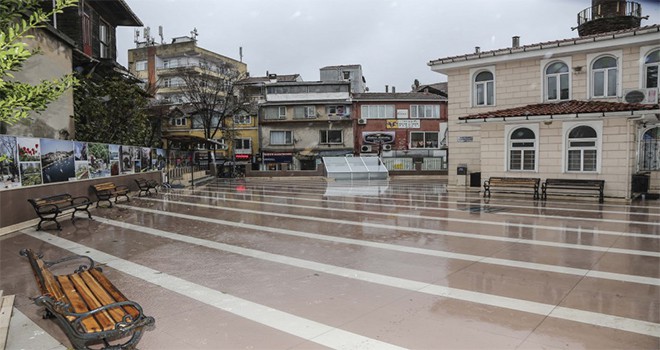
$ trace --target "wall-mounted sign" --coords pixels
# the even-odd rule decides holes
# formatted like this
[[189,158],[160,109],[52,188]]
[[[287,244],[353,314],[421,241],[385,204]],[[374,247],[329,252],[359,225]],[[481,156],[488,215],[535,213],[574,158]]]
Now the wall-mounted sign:
[[263,155],[263,162],[266,163],[291,163],[293,159],[293,154],[291,153],[280,152],[268,153],[264,152]]
[[363,132],[363,142],[367,144],[386,144],[393,143],[395,138],[395,132]]
[[473,137],[471,136],[461,136],[457,137],[457,142],[460,143],[466,143],[473,142]]
[[390,119],[386,121],[386,128],[389,129],[416,129],[420,128],[421,124],[420,125],[420,120],[412,120],[406,119],[402,120]]
[[396,111],[396,115],[397,119],[408,119],[409,117],[409,113],[408,109],[397,109]]

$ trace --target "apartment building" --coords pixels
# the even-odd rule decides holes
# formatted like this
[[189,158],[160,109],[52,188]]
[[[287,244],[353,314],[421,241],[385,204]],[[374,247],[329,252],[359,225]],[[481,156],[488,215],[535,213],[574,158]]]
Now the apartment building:
[[351,104],[350,81],[314,81],[310,82],[298,81],[294,82],[278,81],[276,77],[265,85],[265,102],[260,105],[259,120],[261,134],[260,138],[262,154],[260,166],[261,170],[315,170],[323,156],[341,156],[354,153],[354,142],[351,115],[352,108]]
[[[493,176],[585,179],[605,180],[605,197],[632,199],[640,192],[660,190],[660,176],[658,84],[658,72],[660,61],[660,26],[656,24],[639,27],[642,16],[641,6],[635,2],[594,0],[591,7],[578,14],[578,37],[520,46],[518,37],[513,38],[511,47],[487,52],[476,52],[429,61],[432,71],[447,75],[452,98],[449,104],[448,146],[452,154],[449,161],[449,185],[459,188],[469,185],[468,177],[458,173],[457,169],[467,167],[468,173],[480,173],[482,178]],[[640,182],[650,182],[650,189],[644,189]]]
[[[147,33],[145,41],[136,41],[137,47],[128,51],[128,61],[129,69],[136,77],[144,82],[145,89],[155,96],[155,107],[164,115],[165,121],[162,128],[165,147],[171,149],[196,150],[199,158],[205,161],[209,150],[213,150],[214,159],[232,160],[235,153],[240,154],[239,158],[244,157],[243,152],[249,152],[252,158],[252,146],[243,142],[243,132],[255,130],[257,126],[255,119],[256,115],[252,115],[247,111],[228,118],[225,124],[220,127],[236,129],[232,136],[240,141],[236,144],[227,141],[222,130],[214,128],[218,124],[215,118],[209,135],[205,128],[202,108],[221,108],[221,104],[210,105],[191,100],[186,92],[195,89],[200,93],[204,93],[204,87],[188,87],[184,76],[191,71],[208,78],[207,84],[215,83],[224,79],[228,85],[239,82],[232,77],[238,77],[242,80],[247,74],[247,65],[242,62],[197,46],[196,31],[192,31],[190,36],[175,37],[170,43],[158,43]],[[224,97],[232,88],[228,86],[226,90],[215,90],[207,85],[208,92]],[[206,84],[200,80],[199,85]]]

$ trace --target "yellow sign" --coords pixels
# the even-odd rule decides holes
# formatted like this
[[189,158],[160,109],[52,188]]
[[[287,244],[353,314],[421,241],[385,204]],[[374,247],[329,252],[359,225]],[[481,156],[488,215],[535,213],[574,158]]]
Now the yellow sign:
[[389,129],[419,129],[421,125],[419,120],[411,119],[405,119],[401,120],[393,119],[388,119],[386,122],[386,128]]

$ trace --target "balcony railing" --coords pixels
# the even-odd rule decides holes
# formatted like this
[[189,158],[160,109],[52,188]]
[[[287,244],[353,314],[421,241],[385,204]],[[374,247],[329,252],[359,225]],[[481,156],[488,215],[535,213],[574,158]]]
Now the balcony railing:
[[622,17],[626,16],[629,17],[642,18],[642,11],[640,3],[629,1],[617,1],[619,2],[602,4],[594,7],[587,8],[580,12],[577,19],[578,23],[578,27],[586,23],[597,19],[615,17]]

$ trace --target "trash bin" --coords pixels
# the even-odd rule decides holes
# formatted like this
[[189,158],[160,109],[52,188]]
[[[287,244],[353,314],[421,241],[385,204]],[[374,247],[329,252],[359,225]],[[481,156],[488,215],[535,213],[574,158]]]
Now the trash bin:
[[470,173],[470,187],[481,187],[481,172],[472,172],[474,173]]
[[639,173],[641,174],[636,174],[632,175],[632,179],[631,184],[632,189],[631,189],[633,193],[647,193],[649,189],[650,178],[650,174],[644,173]]

